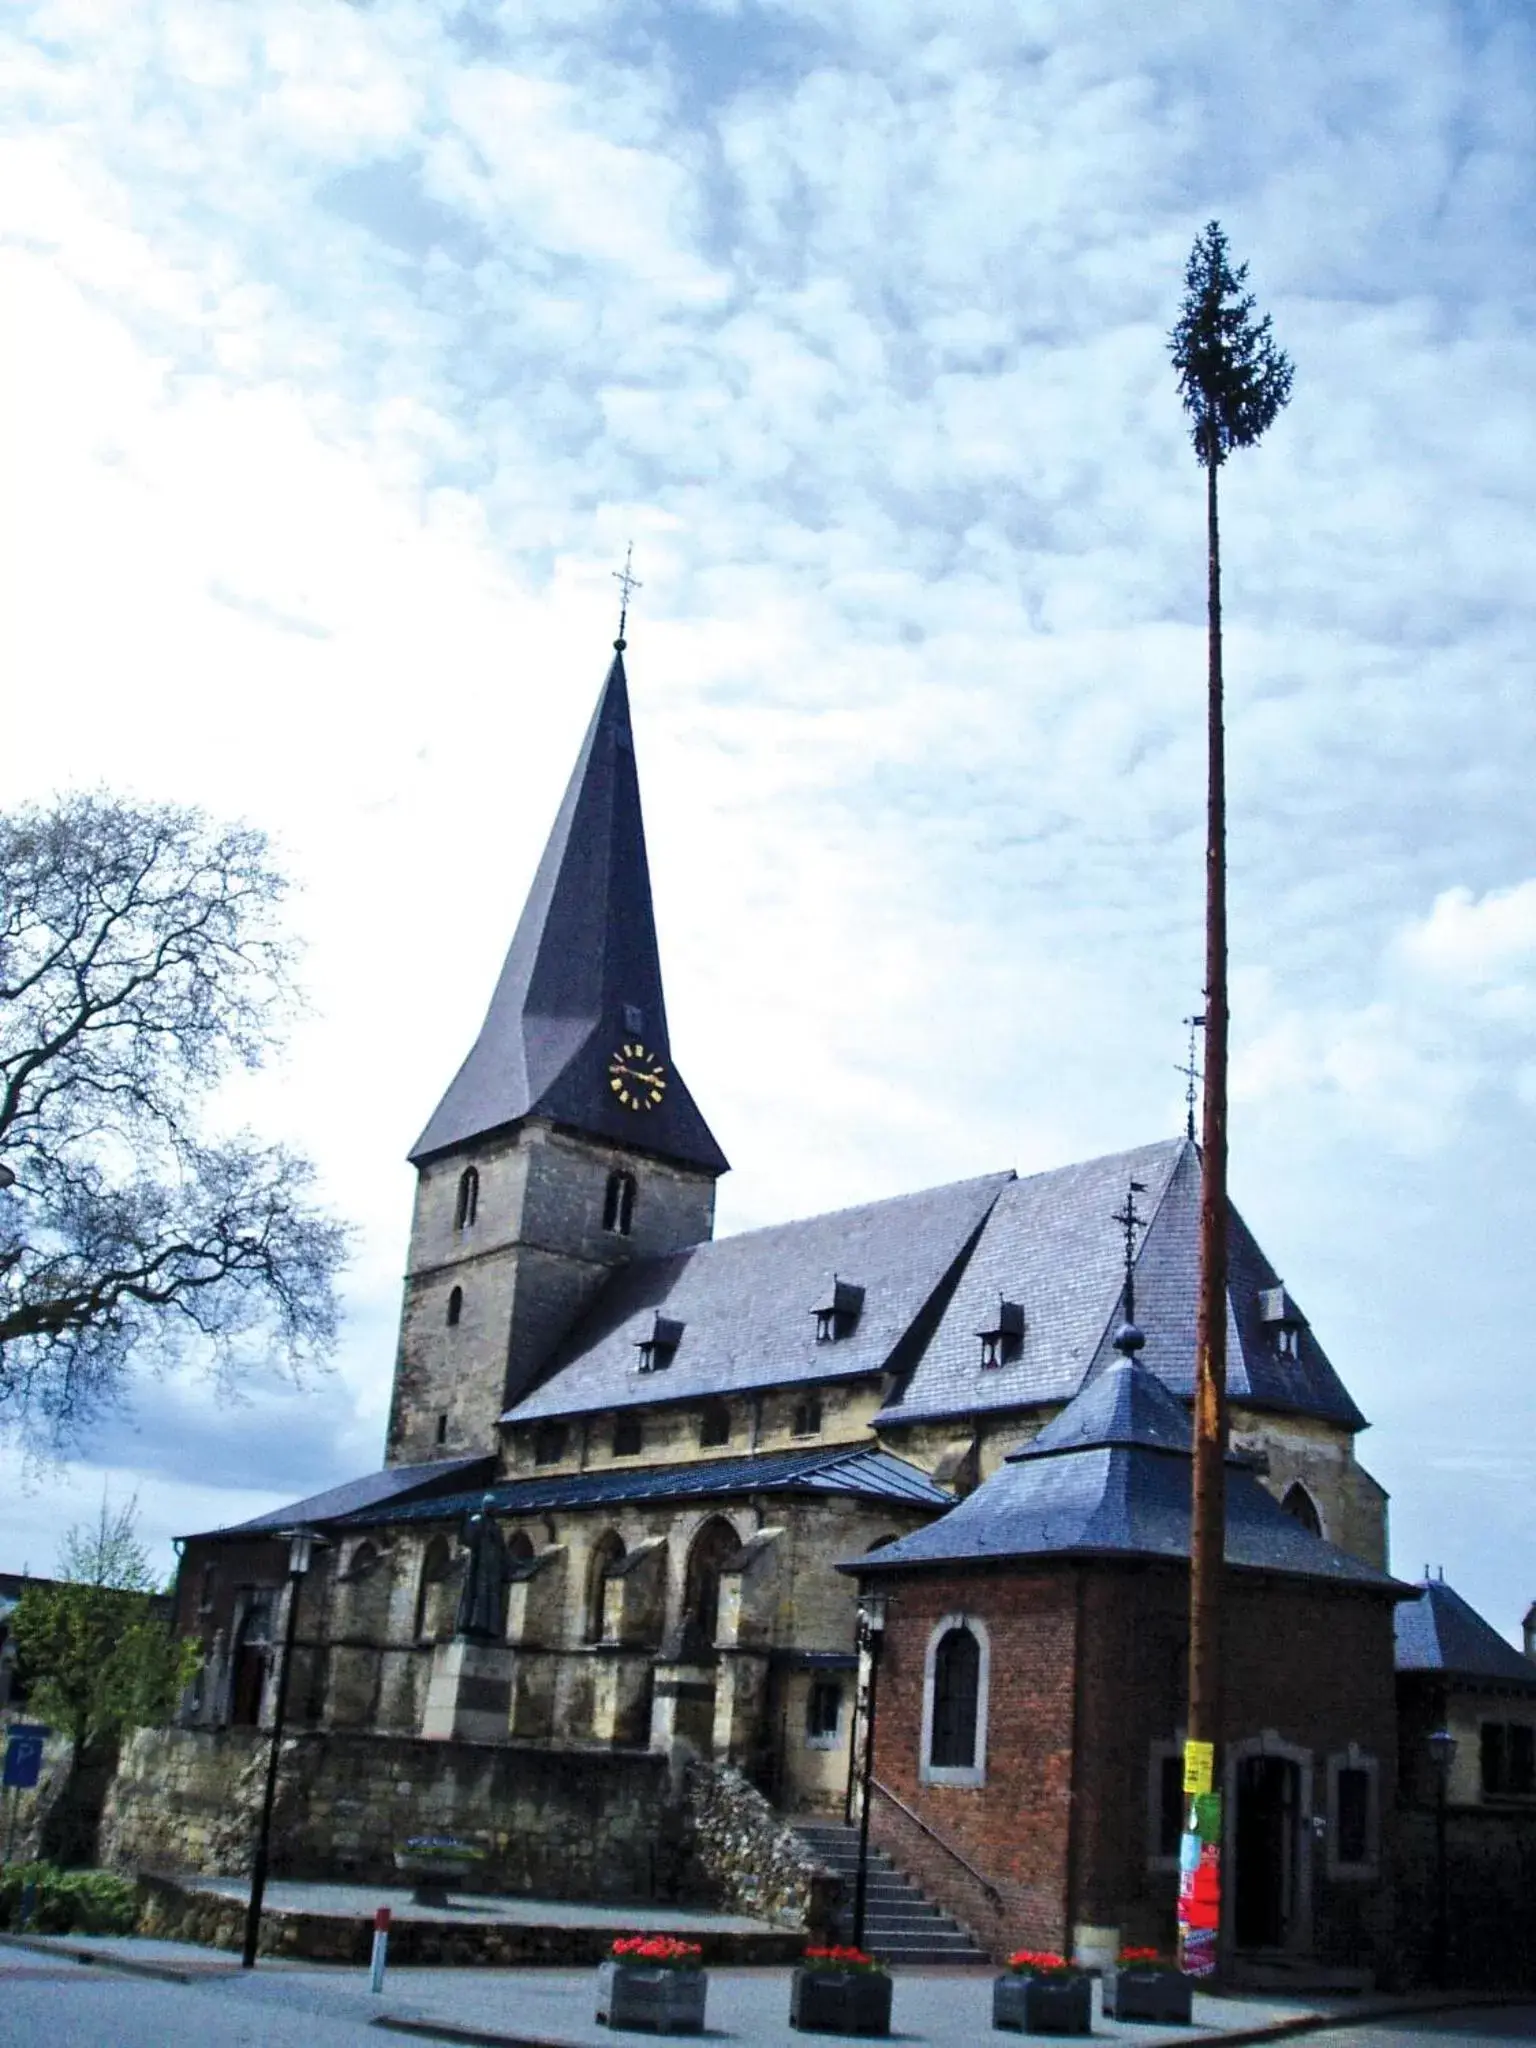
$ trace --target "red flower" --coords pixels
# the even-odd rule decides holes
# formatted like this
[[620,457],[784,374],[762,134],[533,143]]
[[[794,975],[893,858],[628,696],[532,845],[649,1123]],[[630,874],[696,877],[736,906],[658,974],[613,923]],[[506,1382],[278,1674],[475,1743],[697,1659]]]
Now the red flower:
[[1076,1967],[1059,1954],[1052,1952],[1021,1950],[1008,1957],[1007,1968],[1015,1974],[1037,1976],[1076,1975]]
[[699,1944],[683,1941],[665,1934],[639,1935],[616,1938],[610,1949],[610,1959],[653,1967],[680,1969],[699,1968],[702,1964],[702,1948]]
[[804,1952],[803,1962],[807,1966],[823,1970],[885,1974],[886,1965],[855,1946],[809,1946]]

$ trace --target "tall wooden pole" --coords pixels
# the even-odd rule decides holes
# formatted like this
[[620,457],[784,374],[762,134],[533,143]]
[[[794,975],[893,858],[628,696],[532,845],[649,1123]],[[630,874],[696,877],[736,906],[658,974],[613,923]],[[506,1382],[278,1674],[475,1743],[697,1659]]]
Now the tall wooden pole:
[[1196,1337],[1197,1370],[1192,1518],[1188,1736],[1190,1740],[1214,1744],[1218,1740],[1221,1672],[1221,1604],[1225,1526],[1227,1234],[1226,1230],[1228,1001],[1227,986],[1224,731],[1216,436],[1212,425],[1207,450],[1208,580],[1208,789],[1206,975],[1206,1056],[1203,1099],[1200,1277]]

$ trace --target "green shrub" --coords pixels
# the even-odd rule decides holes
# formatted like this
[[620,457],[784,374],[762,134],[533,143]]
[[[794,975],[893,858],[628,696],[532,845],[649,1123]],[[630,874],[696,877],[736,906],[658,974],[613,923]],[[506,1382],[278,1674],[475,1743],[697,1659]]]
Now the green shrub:
[[61,1870],[45,1862],[0,1868],[0,1928],[15,1928],[19,1924],[21,1893],[28,1884],[36,1887],[28,1931],[55,1933],[125,1934],[133,1932],[137,1917],[135,1889],[132,1880],[113,1872],[98,1870]]

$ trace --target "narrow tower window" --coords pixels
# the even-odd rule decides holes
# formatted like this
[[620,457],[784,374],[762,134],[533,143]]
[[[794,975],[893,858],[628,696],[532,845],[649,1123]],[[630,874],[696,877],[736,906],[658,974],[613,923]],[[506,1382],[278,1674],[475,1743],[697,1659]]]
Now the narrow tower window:
[[456,1285],[450,1292],[447,1304],[446,1320],[449,1327],[456,1327],[460,1323],[463,1304],[463,1289]]
[[470,1166],[461,1174],[458,1185],[455,1216],[455,1229],[462,1231],[474,1226],[477,1214],[479,1186],[479,1176],[476,1167]]
[[1285,1511],[1314,1535],[1321,1536],[1323,1532],[1320,1514],[1315,1501],[1305,1486],[1296,1481],[1288,1489],[1281,1503]]
[[637,1187],[635,1177],[627,1171],[615,1170],[609,1175],[605,1192],[603,1216],[603,1227],[605,1231],[627,1237],[631,1234]]

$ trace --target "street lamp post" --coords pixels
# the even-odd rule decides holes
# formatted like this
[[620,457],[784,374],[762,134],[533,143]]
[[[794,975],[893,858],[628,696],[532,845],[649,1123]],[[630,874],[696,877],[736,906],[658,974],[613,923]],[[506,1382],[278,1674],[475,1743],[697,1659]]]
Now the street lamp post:
[[269,1858],[270,1834],[296,1636],[301,1583],[310,1566],[316,1538],[311,1530],[301,1528],[289,1531],[289,1600],[285,1636],[274,1705],[271,1741],[262,1810],[253,1860],[241,1966],[251,1969],[256,1962],[260,1922]]
[[854,1904],[853,1945],[861,1949],[864,1945],[868,1869],[868,1843],[873,1770],[878,1671],[886,1620],[886,1595],[865,1592],[859,1599],[859,1646],[867,1661],[867,1677],[862,1770],[859,1844]]
[[1434,1974],[1437,1988],[1447,1989],[1449,1976],[1449,1898],[1447,1840],[1447,1816],[1449,1779],[1457,1748],[1456,1740],[1447,1727],[1441,1726],[1428,1736],[1427,1741],[1436,1775],[1436,1904],[1434,1930]]

